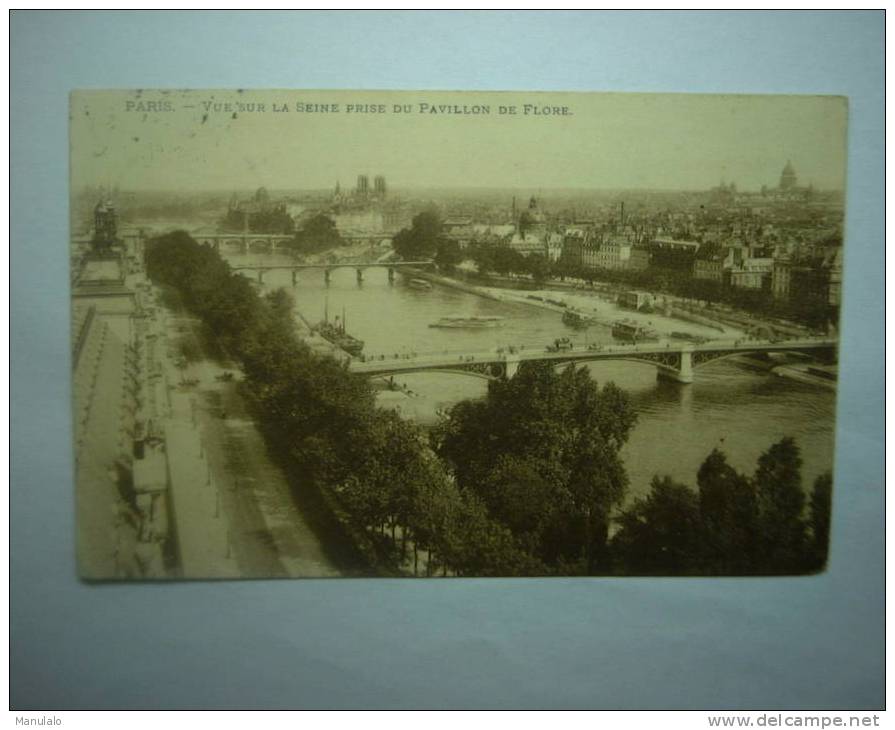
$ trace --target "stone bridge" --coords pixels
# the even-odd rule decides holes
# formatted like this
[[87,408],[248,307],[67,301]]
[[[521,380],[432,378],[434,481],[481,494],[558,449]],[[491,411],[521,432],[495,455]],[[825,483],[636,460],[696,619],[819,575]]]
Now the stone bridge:
[[246,253],[253,252],[267,252],[271,253],[288,248],[288,243],[293,240],[293,236],[289,235],[260,234],[246,233],[220,233],[208,234],[194,233],[194,238],[201,245],[207,245],[219,251]]
[[279,264],[250,264],[231,266],[232,271],[253,271],[257,273],[257,279],[259,283],[263,283],[264,272],[279,270],[290,271],[292,276],[292,283],[296,284],[298,280],[298,273],[303,270],[323,270],[326,283],[330,283],[331,273],[334,269],[347,268],[352,268],[356,270],[357,282],[363,282],[363,271],[369,268],[386,268],[388,272],[388,278],[390,282],[394,281],[396,271],[402,268],[422,268],[434,266],[434,261],[428,260],[424,261],[383,261],[361,262],[309,263]]
[[[223,233],[204,233],[199,232],[191,234],[199,244],[210,246],[218,251],[245,253],[258,252],[271,253],[288,250],[290,242],[294,240],[293,235],[251,233],[245,232]],[[350,243],[369,243],[372,247],[386,243],[390,244],[392,239],[390,234],[350,233],[343,233],[341,238]]]

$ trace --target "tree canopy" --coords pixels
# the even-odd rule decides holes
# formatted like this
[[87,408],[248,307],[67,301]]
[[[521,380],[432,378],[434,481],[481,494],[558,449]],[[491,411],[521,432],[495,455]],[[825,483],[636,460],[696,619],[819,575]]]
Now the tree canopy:
[[628,478],[618,453],[634,425],[635,415],[625,394],[611,383],[599,388],[586,369],[570,366],[560,374],[548,363],[525,363],[514,378],[490,383],[487,399],[460,403],[450,411],[437,436],[437,451],[450,464],[461,490],[476,494],[492,518],[509,529],[519,539],[529,556],[556,571],[598,572],[603,558],[610,511],[623,500]]
[[301,254],[312,254],[338,247],[344,244],[344,240],[337,229],[334,220],[323,213],[319,213],[306,220],[296,232],[290,246],[294,253]]
[[443,223],[436,210],[426,210],[413,217],[411,227],[400,231],[393,239],[393,248],[404,260],[414,260],[425,259],[433,257],[446,240],[443,234]]

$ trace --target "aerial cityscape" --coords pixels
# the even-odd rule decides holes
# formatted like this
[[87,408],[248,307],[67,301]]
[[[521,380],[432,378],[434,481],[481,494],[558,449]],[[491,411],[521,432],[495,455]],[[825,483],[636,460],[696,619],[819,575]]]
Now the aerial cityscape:
[[[764,130],[752,148],[781,152],[762,167],[739,150],[711,171],[680,163],[688,179],[675,187],[620,166],[618,186],[601,170],[600,184],[588,185],[587,166],[569,161],[569,183],[559,185],[553,166],[539,186],[528,163],[506,164],[501,179],[465,155],[449,166],[402,174],[405,150],[428,151],[429,133],[393,140],[391,157],[339,136],[356,159],[321,185],[322,154],[299,142],[261,141],[242,155],[270,161],[271,184],[244,185],[226,173],[232,153],[202,153],[206,184],[192,182],[178,165],[196,131],[120,114],[95,125],[97,97],[116,109],[122,92],[93,92],[74,98],[72,142],[72,355],[79,570],[86,579],[393,576],[769,575],[822,571],[828,555],[843,254],[844,119],[838,106],[828,132]],[[535,125],[514,131],[512,153],[549,163],[551,138]],[[106,153],[101,131],[114,122],[149,152]],[[294,144],[308,159],[283,186],[279,144]],[[532,125],[581,123],[584,95],[556,95],[573,119],[525,121]],[[439,131],[447,148],[471,132],[460,118]],[[203,148],[227,147],[231,126],[211,130]],[[830,145],[798,157],[800,138],[831,138]],[[249,164],[244,178],[258,180],[258,165]],[[386,110],[401,95],[381,93]],[[166,169],[178,184],[159,185]]]

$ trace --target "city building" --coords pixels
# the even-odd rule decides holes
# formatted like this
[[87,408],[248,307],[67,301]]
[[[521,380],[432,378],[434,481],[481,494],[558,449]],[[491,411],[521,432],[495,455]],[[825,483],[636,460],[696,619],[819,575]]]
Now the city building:
[[772,275],[774,264],[774,258],[745,258],[740,265],[729,270],[730,284],[736,288],[753,289],[757,290],[772,289]]
[[695,258],[693,265],[693,279],[713,281],[723,284],[725,277],[725,257],[720,254],[716,254],[706,259]]
[[608,235],[604,238],[596,253],[596,264],[599,268],[616,270],[628,268],[631,255],[632,246],[628,238],[619,236]]

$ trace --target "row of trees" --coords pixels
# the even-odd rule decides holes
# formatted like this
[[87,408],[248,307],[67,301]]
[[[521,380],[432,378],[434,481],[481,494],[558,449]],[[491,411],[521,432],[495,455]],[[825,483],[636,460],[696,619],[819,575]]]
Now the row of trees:
[[524,255],[506,246],[472,246],[467,254],[481,274],[516,275],[531,277],[538,284],[553,279],[573,278],[591,283],[599,281],[713,303],[726,304],[742,310],[762,315],[788,318],[822,330],[831,321],[835,322],[838,315],[837,308],[829,304],[824,275],[821,271],[803,286],[794,287],[787,301],[776,300],[768,291],[733,287],[718,281],[694,278],[674,265],[655,265],[643,270],[609,269],[596,269],[580,266],[563,259],[553,262],[539,254]]
[[697,491],[666,477],[654,477],[648,497],[638,499],[619,517],[620,528],[612,540],[611,548],[616,570],[622,573],[657,575],[756,575],[803,573],[822,569],[828,559],[832,477],[827,473],[815,479],[806,516],[805,497],[801,482],[801,460],[798,448],[792,438],[784,438],[762,455],[751,478],[730,467],[723,452],[714,449],[697,473]]
[[[560,373],[546,363],[525,363],[513,379],[490,382],[486,398],[456,404],[430,435],[392,412],[377,408],[369,381],[351,373],[333,358],[314,353],[295,333],[290,296],[282,289],[262,297],[212,250],[179,231],[153,240],[147,250],[147,272],[156,281],[179,289],[186,307],[202,318],[221,345],[242,361],[247,389],[271,448],[293,475],[297,494],[313,489],[367,549],[367,554],[393,571],[408,563],[425,572],[439,571],[459,575],[626,574],[742,574],[803,572],[823,565],[829,520],[829,478],[817,481],[807,519],[800,482],[800,460],[795,443],[786,438],[763,455],[751,479],[735,472],[720,452],[712,452],[697,476],[698,493],[667,478],[655,479],[651,493],[622,512],[629,481],[620,453],[634,425],[636,415],[625,393],[610,383],[599,387],[586,369],[570,366]],[[610,538],[614,519],[619,530]]]
[[431,451],[422,430],[393,413],[376,408],[368,379],[352,374],[333,358],[316,354],[295,334],[291,298],[283,289],[260,297],[245,277],[235,274],[212,248],[201,246],[184,232],[174,232],[150,241],[146,256],[147,273],[155,282],[177,288],[186,307],[202,319],[220,344],[242,362],[246,387],[271,448],[293,475],[300,475],[293,486],[299,493],[313,486],[349,522],[354,534],[365,533],[374,547],[367,554],[385,567],[396,568],[411,544],[415,552],[426,551],[426,571],[438,570],[463,575],[514,575],[535,572],[522,555],[511,532],[492,519],[474,494],[462,492],[442,461]]

